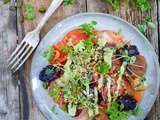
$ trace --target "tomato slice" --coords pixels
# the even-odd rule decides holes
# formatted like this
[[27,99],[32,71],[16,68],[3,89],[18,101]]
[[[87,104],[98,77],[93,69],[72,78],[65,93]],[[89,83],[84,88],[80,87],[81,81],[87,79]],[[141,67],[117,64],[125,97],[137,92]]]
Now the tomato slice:
[[75,45],[76,44],[81,40],[85,40],[89,38],[90,37],[81,30],[83,29],[77,29],[70,31],[65,37],[64,39],[68,39],[66,40],[69,41],[73,43]]

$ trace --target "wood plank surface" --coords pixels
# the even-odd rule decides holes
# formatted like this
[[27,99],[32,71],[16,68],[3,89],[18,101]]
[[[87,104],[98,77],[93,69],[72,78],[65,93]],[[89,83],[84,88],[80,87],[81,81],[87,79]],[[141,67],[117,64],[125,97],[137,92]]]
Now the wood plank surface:
[[[159,54],[159,43],[158,34],[158,32],[160,36],[160,27],[157,19],[158,17],[158,12],[160,16],[160,2],[157,0],[150,0],[152,4],[152,9],[146,12],[142,13],[133,3],[133,1],[127,2],[129,0],[121,0],[120,10],[119,12],[115,12],[111,6],[110,4],[106,4],[103,0],[76,0],[76,3],[72,6],[66,6],[62,5],[50,19],[45,26],[41,32],[41,36],[43,37],[53,26],[61,20],[69,16],[73,15],[77,13],[89,11],[90,12],[100,12],[112,14],[120,17],[124,19],[133,24],[143,23],[145,18],[147,15],[151,15],[154,20],[156,27],[155,29],[149,29],[147,32],[147,37],[155,49],[155,50],[158,56]],[[32,97],[32,91],[31,91],[29,78],[30,68],[32,57],[32,55],[30,58],[23,67],[18,74],[19,76],[21,87],[20,99],[21,117],[22,120],[46,120],[43,116],[39,111]],[[18,10],[17,15],[19,15],[18,20],[18,29],[19,43],[22,39],[22,38],[26,32],[31,31],[35,26],[36,25],[43,14],[39,13],[38,10],[41,5],[43,5],[47,7],[50,4],[51,0],[23,0],[24,3],[32,3],[34,6],[36,11],[37,17],[36,15],[36,20],[32,21],[28,21],[26,20],[22,23],[19,16],[23,15],[24,11],[25,10]],[[158,96],[154,106],[153,107],[151,111],[147,117],[146,120],[160,120],[160,97]],[[127,5],[131,6],[133,7],[127,7],[129,6]]]
[[0,24],[0,120],[18,120],[19,118],[19,88],[17,83],[17,79],[14,77],[12,75],[10,71],[7,67],[7,60],[10,54],[16,46],[17,41],[16,26],[14,23],[16,22],[16,18],[15,20],[16,15],[15,12],[10,12],[9,8],[9,4],[5,5],[4,5],[2,0],[0,2],[0,19],[1,17]]

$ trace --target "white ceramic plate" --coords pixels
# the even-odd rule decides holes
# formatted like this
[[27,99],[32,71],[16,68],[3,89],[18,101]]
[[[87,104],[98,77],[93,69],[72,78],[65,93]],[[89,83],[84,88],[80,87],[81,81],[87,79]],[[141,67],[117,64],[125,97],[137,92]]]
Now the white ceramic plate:
[[43,51],[50,46],[51,46],[56,43],[63,38],[66,33],[84,23],[88,23],[92,21],[92,20],[96,20],[98,24],[96,25],[96,29],[108,29],[114,31],[116,31],[121,28],[123,31],[123,35],[126,40],[131,40],[131,43],[136,45],[138,48],[141,54],[145,56],[148,65],[146,77],[147,78],[146,83],[147,83],[149,87],[148,88],[144,93],[140,106],[141,106],[143,111],[141,115],[136,117],[132,116],[129,117],[129,120],[143,120],[146,116],[150,110],[154,103],[157,95],[160,81],[160,72],[158,60],[153,48],[146,38],[139,32],[136,28],[125,21],[117,17],[106,14],[98,13],[82,13],[84,14],[79,14],[68,18],[64,20],[59,23],[48,32],[48,33],[43,39],[37,49],[34,55],[32,62],[31,72],[30,76],[32,89],[34,98],[38,106],[44,115],[48,120],[69,120],[74,119],[68,116],[68,114],[63,112],[57,105],[56,110],[56,112],[59,114],[55,114],[51,111],[52,105],[56,104],[52,101],[52,100],[47,94],[47,90],[43,89],[41,81],[39,79],[39,73],[43,67],[47,66],[47,61],[42,56]]

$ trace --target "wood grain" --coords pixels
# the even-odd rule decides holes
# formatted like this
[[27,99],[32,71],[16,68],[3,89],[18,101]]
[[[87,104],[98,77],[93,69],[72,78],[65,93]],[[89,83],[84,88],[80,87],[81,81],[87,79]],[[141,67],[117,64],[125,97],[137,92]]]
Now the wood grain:
[[19,118],[19,88],[15,76],[14,78],[9,70],[8,71],[7,64],[7,60],[11,52],[15,47],[17,42],[16,27],[14,24],[14,22],[16,22],[15,16],[16,16],[15,12],[10,12],[9,10],[9,6],[8,4],[6,5],[3,4],[3,1],[0,1],[0,19],[1,17],[0,24],[0,120],[18,120]]

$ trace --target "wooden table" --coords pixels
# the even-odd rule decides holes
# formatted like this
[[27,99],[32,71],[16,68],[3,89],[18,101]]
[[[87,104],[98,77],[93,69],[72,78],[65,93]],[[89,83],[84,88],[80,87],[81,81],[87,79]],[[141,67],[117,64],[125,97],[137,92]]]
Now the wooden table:
[[[38,12],[39,6],[43,4],[43,5],[48,6],[52,0],[23,0],[24,3],[31,2],[36,9],[37,17],[36,15],[36,20],[32,21],[28,21],[26,20],[22,21],[21,17],[23,14],[23,9],[17,9],[17,11],[9,11],[9,4],[3,4],[3,0],[0,0],[0,120],[46,120],[42,114],[38,109],[33,99],[30,85],[30,81],[29,77],[31,61],[32,61],[32,55],[25,64],[17,73],[13,75],[7,68],[7,59],[16,46],[19,44],[26,32],[32,30],[42,15]],[[76,0],[75,4],[71,6],[66,6],[62,5],[51,18],[47,23],[41,32],[41,38],[57,23],[61,20],[67,17],[78,13],[85,12],[101,12],[116,15],[124,19],[133,24],[143,23],[145,16],[150,15],[153,17],[156,28],[154,29],[149,29],[146,36],[155,49],[157,55],[159,55],[160,35],[160,24],[157,19],[158,14],[160,15],[160,0],[150,0],[153,8],[146,12],[142,12],[134,5],[132,0],[132,2],[126,2],[129,0],[121,0],[120,12],[116,13],[112,8],[111,5],[105,3],[101,0]],[[150,113],[146,118],[146,120],[160,120],[160,93]],[[128,4],[133,7],[128,7],[127,3]],[[10,3],[13,4],[13,2]]]

